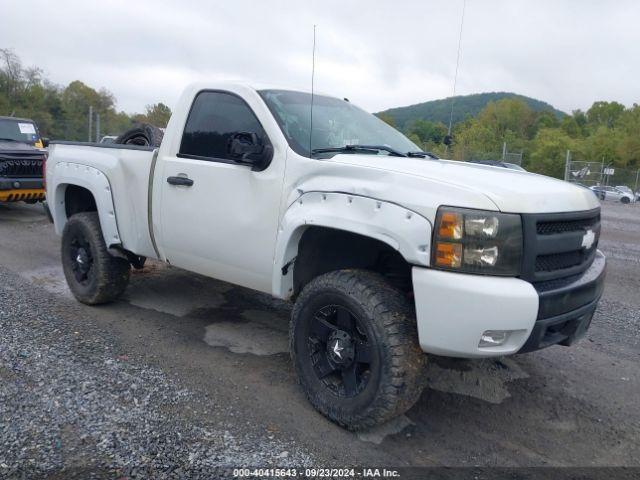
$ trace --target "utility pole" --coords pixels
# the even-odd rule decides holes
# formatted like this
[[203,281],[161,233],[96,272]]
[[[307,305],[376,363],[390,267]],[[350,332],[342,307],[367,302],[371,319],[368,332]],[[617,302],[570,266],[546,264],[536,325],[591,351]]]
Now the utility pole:
[[92,123],[93,111],[93,107],[91,106],[89,106],[88,123],[88,141],[91,142],[92,140]]
[[569,181],[570,171],[570,160],[571,156],[570,154],[570,150],[567,150],[566,153],[565,168],[564,179],[565,181]]
[[96,113],[96,139],[96,143],[99,143],[100,139],[100,114],[98,113]]
[[640,169],[638,169],[636,176],[635,187],[634,189],[637,193],[639,184],[640,176]]
[[505,161],[506,159],[507,147],[507,143],[505,142],[503,142],[502,159],[502,161]]

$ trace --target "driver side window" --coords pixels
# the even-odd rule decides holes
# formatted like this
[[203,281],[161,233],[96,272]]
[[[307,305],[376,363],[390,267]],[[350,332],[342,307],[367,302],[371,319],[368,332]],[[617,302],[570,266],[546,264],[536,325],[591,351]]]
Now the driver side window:
[[194,101],[186,123],[178,156],[216,161],[233,161],[228,148],[230,139],[233,134],[243,132],[256,133],[264,142],[268,142],[265,132],[251,108],[239,97],[231,93],[208,91],[198,93]]

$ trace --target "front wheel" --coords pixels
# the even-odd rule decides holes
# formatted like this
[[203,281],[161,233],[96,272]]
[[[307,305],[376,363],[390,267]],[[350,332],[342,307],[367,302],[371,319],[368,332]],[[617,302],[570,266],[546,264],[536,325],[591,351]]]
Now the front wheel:
[[630,202],[630,198],[626,197],[622,197],[621,199],[621,203],[625,204],[629,204]]
[[328,273],[314,279],[303,289],[293,309],[290,331],[291,354],[299,381],[313,406],[331,420],[351,430],[359,430],[377,425],[405,412],[417,401],[424,386],[426,356],[419,348],[415,317],[410,305],[401,292],[392,287],[380,275],[360,270],[343,270]]
[[129,281],[130,265],[127,260],[112,256],[108,251],[104,241],[97,212],[83,212],[71,216],[65,225],[62,236],[61,250],[63,270],[70,289],[77,300],[83,303],[91,305],[106,303],[117,299],[124,291]]

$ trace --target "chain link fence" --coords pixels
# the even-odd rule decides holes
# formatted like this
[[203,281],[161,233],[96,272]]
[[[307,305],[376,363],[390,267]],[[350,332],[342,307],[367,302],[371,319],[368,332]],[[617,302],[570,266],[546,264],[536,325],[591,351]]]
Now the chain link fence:
[[640,190],[640,169],[637,170],[616,168],[609,164],[602,162],[592,162],[572,160],[569,151],[567,155],[565,174],[565,180],[570,182],[579,183],[586,186],[625,186],[636,192]]

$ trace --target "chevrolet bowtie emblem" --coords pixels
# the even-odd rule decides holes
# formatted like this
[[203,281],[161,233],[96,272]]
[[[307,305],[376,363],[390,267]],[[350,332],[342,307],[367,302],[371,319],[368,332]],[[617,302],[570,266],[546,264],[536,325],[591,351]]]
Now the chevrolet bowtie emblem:
[[595,241],[595,234],[592,229],[588,229],[584,235],[582,239],[582,243],[581,246],[586,249],[589,250],[593,245]]

